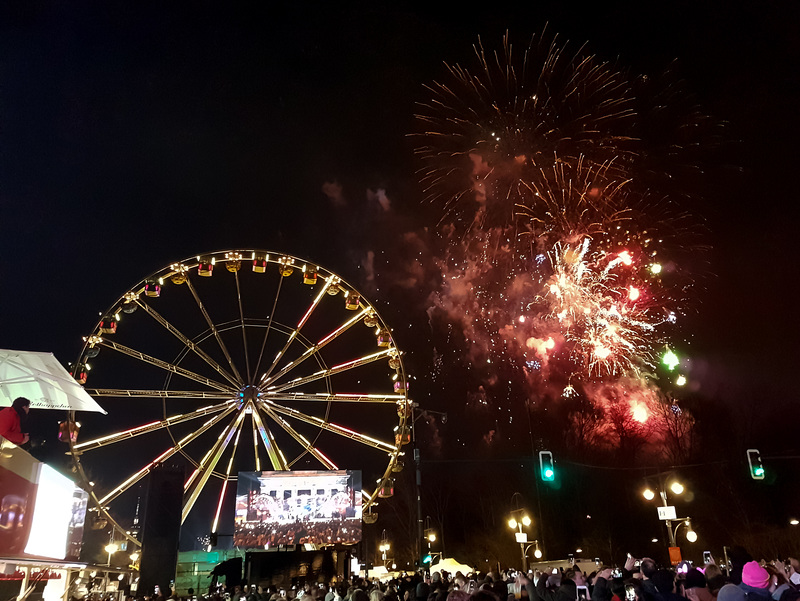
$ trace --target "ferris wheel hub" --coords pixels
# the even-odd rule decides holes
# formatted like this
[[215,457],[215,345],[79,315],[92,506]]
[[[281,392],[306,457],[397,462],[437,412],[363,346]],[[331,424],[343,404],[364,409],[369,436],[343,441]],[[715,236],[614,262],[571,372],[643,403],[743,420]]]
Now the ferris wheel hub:
[[246,403],[250,401],[256,402],[262,395],[261,391],[256,387],[258,386],[248,385],[241,388],[239,394],[239,399],[241,403]]

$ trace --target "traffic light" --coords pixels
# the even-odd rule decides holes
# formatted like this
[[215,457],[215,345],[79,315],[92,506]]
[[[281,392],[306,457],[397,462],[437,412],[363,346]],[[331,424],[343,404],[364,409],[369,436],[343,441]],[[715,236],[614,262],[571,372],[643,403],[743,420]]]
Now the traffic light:
[[432,555],[429,553],[424,556],[423,555],[422,561],[423,565],[428,566],[430,566],[432,562]]
[[539,455],[540,473],[542,481],[551,482],[555,480],[555,474],[553,456],[551,451],[540,451]]
[[765,478],[765,471],[761,459],[760,452],[756,449],[748,449],[746,452],[750,470],[750,474],[753,479],[762,480]]

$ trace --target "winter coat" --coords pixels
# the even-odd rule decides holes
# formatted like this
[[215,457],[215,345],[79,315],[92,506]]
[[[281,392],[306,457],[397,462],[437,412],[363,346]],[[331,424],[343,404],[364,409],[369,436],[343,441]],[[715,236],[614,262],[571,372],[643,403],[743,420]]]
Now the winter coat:
[[11,442],[18,445],[23,444],[24,440],[24,434],[21,430],[21,422],[20,417],[13,405],[0,410],[0,436],[2,436]]

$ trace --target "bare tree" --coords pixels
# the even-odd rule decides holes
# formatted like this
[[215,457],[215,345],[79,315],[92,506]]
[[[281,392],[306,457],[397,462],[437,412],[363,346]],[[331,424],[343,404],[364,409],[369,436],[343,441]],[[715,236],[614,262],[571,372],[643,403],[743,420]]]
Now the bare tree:
[[572,451],[576,457],[584,457],[589,453],[594,451],[598,445],[598,437],[603,428],[605,415],[604,409],[588,399],[581,397],[573,402],[567,409],[567,419],[570,427],[564,429],[564,441],[566,448]]
[[627,403],[619,401],[611,403],[606,412],[608,424],[607,433],[613,436],[616,440],[617,455],[621,460],[633,463],[636,457],[647,443],[652,430],[651,420],[641,421],[636,419]]
[[695,447],[695,420],[689,411],[680,407],[679,403],[672,399],[671,395],[659,393],[655,402],[654,412],[663,435],[663,442],[662,453],[667,463],[677,465],[688,462]]

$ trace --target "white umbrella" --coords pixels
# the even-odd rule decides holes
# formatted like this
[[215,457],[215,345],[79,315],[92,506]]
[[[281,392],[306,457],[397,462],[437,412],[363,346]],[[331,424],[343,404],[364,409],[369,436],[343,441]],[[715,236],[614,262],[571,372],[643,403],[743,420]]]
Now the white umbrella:
[[75,380],[57,360],[52,353],[8,350],[0,350],[0,406],[10,406],[16,397],[25,397],[31,401],[31,408],[74,410],[107,413]]

